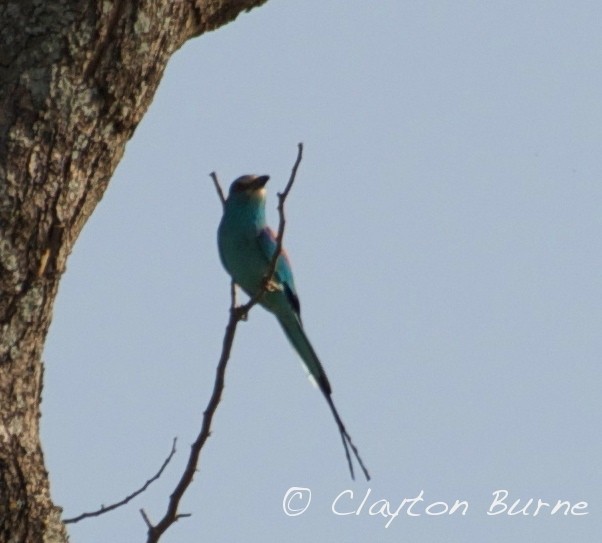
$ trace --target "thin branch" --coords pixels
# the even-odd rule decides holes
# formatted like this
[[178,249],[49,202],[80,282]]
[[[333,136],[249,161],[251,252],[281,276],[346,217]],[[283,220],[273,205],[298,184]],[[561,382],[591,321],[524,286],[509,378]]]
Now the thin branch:
[[[277,240],[277,247],[269,266],[263,285],[255,295],[243,306],[236,306],[236,292],[234,283],[231,284],[231,302],[230,313],[223,340],[221,356],[217,365],[213,391],[203,415],[201,429],[195,441],[192,445],[188,461],[180,479],[169,499],[166,513],[156,525],[152,524],[145,512],[140,510],[144,520],[148,527],[148,534],[147,543],[156,543],[165,531],[180,518],[189,514],[178,514],[178,507],[183,496],[193,479],[198,467],[201,451],[211,433],[211,426],[213,418],[221,399],[225,381],[225,373],[232,347],[237,326],[240,321],[245,319],[248,312],[259,300],[266,291],[274,273],[278,257],[281,251],[285,220],[284,215],[284,203],[294,182],[299,164],[301,160],[303,145],[299,142],[298,149],[298,155],[289,180],[283,193],[278,195],[280,222]],[[214,171],[211,176],[221,201],[225,203],[224,195]]]
[[210,176],[212,179],[220,200],[222,204],[222,206],[225,206],[225,202],[226,200],[225,196],[215,172],[211,172]]
[[232,311],[230,315],[223,342],[222,353],[217,367],[213,391],[203,416],[202,426],[197,438],[191,447],[189,458],[182,475],[176,487],[170,497],[166,513],[159,523],[149,526],[147,543],[156,543],[161,536],[171,525],[177,521],[178,515],[177,511],[181,498],[192,481],[198,465],[201,450],[210,434],[211,423],[215,412],[220,401],[224,385],[226,365],[229,358],[234,338],[235,331],[239,320],[236,312]]
[[91,512],[83,513],[76,517],[63,520],[64,524],[76,523],[87,518],[96,517],[106,513],[127,504],[130,501],[137,496],[142,493],[155,481],[160,477],[164,470],[171,460],[176,451],[176,446],[177,438],[174,438],[171,451],[156,474],[145,482],[144,485],[134,492],[130,494],[120,501],[108,506],[103,506],[98,510]]
[[236,306],[236,284],[232,279],[231,284],[231,310],[233,310]]
[[149,530],[152,529],[152,525],[148,516],[143,508],[142,509],[141,507],[140,512]]

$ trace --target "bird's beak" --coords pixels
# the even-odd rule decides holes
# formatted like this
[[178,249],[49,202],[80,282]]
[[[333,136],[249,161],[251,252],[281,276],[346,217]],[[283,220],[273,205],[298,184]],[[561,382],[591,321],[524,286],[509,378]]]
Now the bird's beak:
[[255,178],[251,184],[252,191],[253,190],[257,190],[263,188],[268,181],[270,176],[266,175],[262,175],[264,176],[259,176]]

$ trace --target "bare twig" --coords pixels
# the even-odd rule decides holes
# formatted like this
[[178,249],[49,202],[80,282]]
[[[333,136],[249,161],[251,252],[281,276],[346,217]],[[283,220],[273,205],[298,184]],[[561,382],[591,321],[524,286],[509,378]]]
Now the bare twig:
[[224,193],[222,189],[216,174],[215,172],[211,172],[210,176],[212,179],[220,200],[223,206],[225,205],[226,197],[225,199]]
[[141,507],[140,512],[149,530],[152,529],[152,525],[144,509],[142,508]]
[[150,485],[160,477],[164,470],[171,460],[176,451],[176,444],[177,438],[174,438],[171,451],[156,474],[145,482],[144,485],[134,492],[125,497],[124,499],[108,506],[103,506],[98,510],[91,512],[83,513],[75,517],[63,520],[64,524],[76,523],[87,518],[96,517],[120,507],[128,503],[134,498],[145,491]]
[[236,306],[236,285],[234,281],[232,279],[231,284],[231,310],[233,310]]
[[[282,239],[284,232],[284,203],[293,184],[302,155],[303,144],[299,142],[298,149],[298,155],[289,180],[283,193],[278,195],[280,222],[277,240],[277,246],[261,289],[243,306],[236,306],[236,292],[234,283],[231,284],[231,301],[230,314],[222,344],[222,352],[217,367],[213,390],[203,416],[200,432],[192,446],[187,464],[181,477],[170,497],[165,515],[156,525],[152,524],[145,512],[141,510],[142,515],[148,527],[148,534],[147,543],[156,543],[165,531],[180,518],[189,514],[178,514],[178,507],[185,492],[191,483],[197,469],[202,448],[211,434],[211,422],[221,399],[225,381],[225,373],[232,347],[237,326],[240,321],[245,319],[248,312],[259,300],[266,291],[274,273],[276,263],[282,247]],[[221,201],[225,203],[224,194],[216,176],[213,172],[211,176]]]

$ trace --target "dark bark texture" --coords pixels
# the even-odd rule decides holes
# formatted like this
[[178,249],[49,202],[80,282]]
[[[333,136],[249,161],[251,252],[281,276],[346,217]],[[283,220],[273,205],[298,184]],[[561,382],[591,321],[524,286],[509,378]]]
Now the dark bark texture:
[[75,240],[103,194],[128,141],[151,102],[167,62],[173,52],[188,39],[229,22],[241,12],[266,2],[259,0],[0,0],[0,542],[67,542],[66,530],[60,519],[61,509],[52,503],[38,431],[43,371],[41,356],[59,282]]

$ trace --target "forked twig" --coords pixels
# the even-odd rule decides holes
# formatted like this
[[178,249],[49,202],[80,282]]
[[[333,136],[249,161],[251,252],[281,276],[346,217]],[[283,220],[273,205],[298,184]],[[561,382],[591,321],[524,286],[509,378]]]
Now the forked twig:
[[171,451],[156,474],[145,482],[143,486],[120,501],[108,506],[101,506],[101,508],[95,511],[83,513],[75,517],[63,520],[64,524],[76,523],[87,518],[96,517],[125,505],[137,496],[144,492],[150,485],[160,477],[164,470],[171,460],[176,451],[176,444],[177,438],[174,438]]
[[[284,203],[293,185],[302,156],[303,145],[299,142],[297,158],[292,170],[290,178],[282,194],[278,194],[279,202],[278,208],[280,219],[277,240],[277,246],[269,266],[264,283],[257,293],[243,306],[236,307],[235,288],[233,282],[231,288],[231,303],[230,314],[223,340],[222,351],[216,370],[216,374],[213,391],[203,415],[201,429],[195,441],[192,445],[188,461],[181,477],[169,499],[166,513],[157,524],[153,525],[146,513],[141,509],[141,513],[148,528],[148,534],[147,543],[156,543],[165,531],[180,518],[190,515],[177,514],[178,508],[183,495],[192,482],[194,475],[198,468],[201,451],[211,433],[211,424],[222,395],[225,379],[225,373],[238,323],[246,318],[247,313],[259,300],[266,291],[276,268],[276,263],[282,247],[282,239],[284,232]],[[223,206],[226,201],[215,172],[211,176]]]

